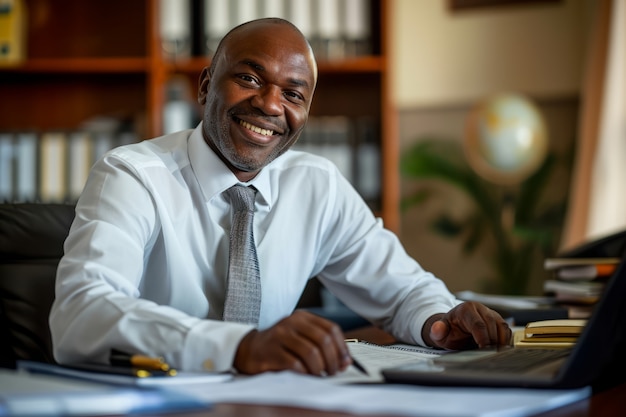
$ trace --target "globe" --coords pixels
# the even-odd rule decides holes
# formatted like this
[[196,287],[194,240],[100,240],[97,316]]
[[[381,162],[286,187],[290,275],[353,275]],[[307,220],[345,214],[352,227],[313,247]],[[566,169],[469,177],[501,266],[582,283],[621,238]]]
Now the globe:
[[467,118],[464,142],[464,148],[467,159],[472,169],[483,178],[491,182],[504,185],[512,185],[520,183],[536,171],[545,159],[548,148],[547,134],[544,119],[536,106],[527,98],[521,95],[508,93],[494,96],[480,102],[472,108]]

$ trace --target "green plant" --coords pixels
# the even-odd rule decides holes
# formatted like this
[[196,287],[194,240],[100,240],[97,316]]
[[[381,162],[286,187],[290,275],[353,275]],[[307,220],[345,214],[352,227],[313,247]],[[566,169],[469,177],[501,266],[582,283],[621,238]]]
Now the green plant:
[[[401,156],[400,167],[403,177],[416,181],[433,180],[443,181],[456,187],[472,199],[476,209],[464,219],[455,219],[444,211],[438,215],[432,225],[436,232],[446,237],[462,239],[464,252],[473,253],[486,238],[494,239],[496,249],[491,260],[499,287],[492,290],[504,294],[519,295],[526,294],[530,274],[538,258],[542,259],[554,252],[566,206],[564,201],[546,205],[539,202],[557,161],[554,154],[549,154],[538,170],[530,177],[517,186],[507,188],[486,182],[473,171],[467,163],[460,143],[454,141],[430,138],[425,138],[418,141]],[[437,187],[431,182],[426,182],[417,191],[403,198],[401,207],[405,209],[412,206],[421,204],[437,195]]]

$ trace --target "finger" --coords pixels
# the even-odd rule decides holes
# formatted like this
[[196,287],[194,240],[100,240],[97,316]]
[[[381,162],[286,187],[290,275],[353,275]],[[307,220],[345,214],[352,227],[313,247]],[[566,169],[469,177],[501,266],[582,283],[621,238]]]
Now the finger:
[[498,337],[499,337],[498,341],[499,345],[510,345],[512,342],[511,337],[512,339],[512,331],[508,324],[502,319],[501,319],[498,324],[498,331],[499,329]]
[[314,316],[309,318],[312,327],[305,334],[316,347],[322,356],[325,365],[324,369],[327,374],[332,375],[348,366],[351,362],[348,348],[345,342],[345,339],[340,327],[336,324],[318,316]]
[[479,303],[477,307],[482,316],[487,326],[489,337],[489,345],[506,345],[510,343],[511,332],[508,325],[497,312]]
[[439,346],[443,346],[445,344],[445,340],[448,335],[450,327],[446,319],[442,319],[433,323],[431,327],[430,334],[430,339],[434,342]]
[[470,333],[473,340],[480,348],[488,346],[491,344],[488,325],[487,324],[488,320],[485,319],[481,313],[480,308],[474,303],[470,303],[465,306],[467,311],[462,313],[464,318],[463,323],[465,328],[464,329],[469,335]]
[[306,337],[297,336],[292,340],[287,340],[284,347],[296,358],[298,363],[302,366],[304,373],[307,373],[320,376],[326,374],[326,365],[324,356],[320,349]]
[[479,347],[484,347],[494,345],[504,345],[509,343],[511,333],[507,324],[498,313],[481,304],[476,303],[472,305],[473,309],[476,313],[472,329],[472,336]]
[[499,345],[499,332],[498,327],[499,321],[496,316],[495,312],[485,307],[481,313],[483,320],[486,325],[486,328],[488,336],[488,341],[487,345]]

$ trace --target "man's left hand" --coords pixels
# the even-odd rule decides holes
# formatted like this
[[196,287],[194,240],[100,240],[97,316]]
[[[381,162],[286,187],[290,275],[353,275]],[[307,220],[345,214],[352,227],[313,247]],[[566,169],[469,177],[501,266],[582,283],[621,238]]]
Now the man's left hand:
[[511,340],[511,329],[498,313],[477,302],[468,301],[456,306],[447,313],[434,315],[427,320],[422,330],[422,337],[428,345],[445,349],[457,350],[500,345],[509,345]]

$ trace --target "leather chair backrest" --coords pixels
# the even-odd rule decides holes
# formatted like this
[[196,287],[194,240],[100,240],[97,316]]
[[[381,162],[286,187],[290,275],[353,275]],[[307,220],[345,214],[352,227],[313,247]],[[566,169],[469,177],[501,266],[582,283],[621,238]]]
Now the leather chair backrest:
[[56,269],[63,252],[63,244],[74,217],[74,206],[61,204],[29,204],[0,204],[0,331],[3,336],[0,346],[0,367],[14,368],[16,360],[22,359],[53,363],[52,347],[48,319],[50,308],[54,298]]

